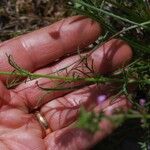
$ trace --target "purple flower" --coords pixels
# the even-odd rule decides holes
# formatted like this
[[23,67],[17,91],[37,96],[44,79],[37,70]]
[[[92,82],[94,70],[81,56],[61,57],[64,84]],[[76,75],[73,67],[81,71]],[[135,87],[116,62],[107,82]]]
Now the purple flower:
[[99,95],[97,98],[97,100],[98,104],[102,104],[107,98],[107,96],[105,95]]
[[141,98],[140,100],[139,98],[139,103],[141,106],[145,106],[146,100]]

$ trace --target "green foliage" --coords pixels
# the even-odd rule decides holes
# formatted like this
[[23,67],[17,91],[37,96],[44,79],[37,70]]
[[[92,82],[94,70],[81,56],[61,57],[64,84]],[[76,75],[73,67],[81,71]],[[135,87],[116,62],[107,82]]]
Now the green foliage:
[[[141,126],[145,129],[145,133],[144,142],[140,142],[142,150],[148,150],[148,146],[150,142],[148,141],[150,134],[148,133],[150,124],[149,119],[150,107],[150,47],[150,5],[150,1],[146,0],[135,0],[131,1],[127,0],[73,0],[72,3],[73,8],[79,13],[87,16],[97,21],[102,25],[104,30],[103,35],[99,38],[103,39],[103,42],[107,41],[113,38],[120,38],[128,42],[132,46],[134,53],[134,58],[132,62],[127,66],[110,76],[109,78],[114,79],[118,77],[118,80],[122,80],[121,85],[119,88],[117,96],[124,94],[130,100],[133,105],[133,110],[129,113],[122,115],[111,118],[113,122],[117,122],[119,124],[127,119],[133,119],[137,118],[141,120]],[[146,103],[143,107],[139,103],[139,98],[145,98]],[[136,87],[136,91],[130,90],[133,85]],[[102,40],[98,43],[101,44]]]
[[[143,53],[150,53],[149,35],[150,31],[150,8],[148,2],[143,2],[143,0],[137,1],[139,0],[135,0],[131,2],[129,1],[108,0],[75,0],[71,2],[74,4],[74,9],[78,11],[81,15],[81,13],[90,17],[101,23],[106,31],[110,33],[109,34],[106,39],[107,40],[112,37],[110,36],[117,37],[124,35],[121,38],[126,40],[127,41],[137,50]],[[113,35],[118,35],[116,36]]]
[[83,106],[80,110],[80,114],[78,119],[76,127],[81,128],[83,128],[93,133],[99,130],[100,129],[99,126],[99,122],[103,116],[103,114],[96,115],[94,112],[90,112],[86,111],[84,107]]

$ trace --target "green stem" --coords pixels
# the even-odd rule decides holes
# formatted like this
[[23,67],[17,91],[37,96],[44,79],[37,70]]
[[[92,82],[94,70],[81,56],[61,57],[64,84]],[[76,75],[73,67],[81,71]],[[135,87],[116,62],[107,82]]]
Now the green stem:
[[90,8],[94,10],[99,11],[107,15],[118,19],[123,21],[139,26],[143,26],[141,27],[147,28],[147,26],[143,25],[140,24],[130,20],[126,18],[123,18],[119,16],[104,10],[100,8],[97,8],[86,3],[82,1],[78,1],[78,3],[82,5]]
[[146,21],[146,22],[141,23],[137,25],[134,25],[122,30],[111,37],[112,38],[113,38],[119,35],[120,34],[130,30],[133,29],[137,28],[137,27],[146,25],[150,24],[150,21]]
[[[20,73],[22,72],[0,72],[1,75],[14,75],[24,77],[28,77],[32,79],[45,78],[53,80],[58,80],[71,81],[73,82],[82,81],[96,83],[103,83],[110,82],[123,83],[125,82],[124,79],[113,78],[103,77],[104,76],[96,77],[83,78],[77,77],[78,78],[74,77],[69,77],[52,75],[44,74],[40,74],[32,73],[25,71],[27,72]],[[128,83],[143,83],[150,84],[150,79],[142,80],[129,79],[127,82]]]
[[150,119],[150,114],[143,114],[145,115],[139,114],[115,114],[117,115],[113,114],[115,115],[111,116],[111,118],[124,118],[125,117],[127,119],[142,119],[140,118]]
[[41,78],[45,78],[49,79],[58,80],[73,81],[80,81],[95,82],[107,82],[111,81],[118,82],[116,81],[120,82],[122,81],[123,83],[123,80],[119,79],[112,79],[104,77],[96,78],[90,77],[92,78],[84,78],[76,77],[78,78],[72,77],[70,77],[66,76],[68,77],[62,76],[51,75],[45,74],[39,74],[27,72],[22,73],[18,72],[0,72],[1,75],[14,75],[24,77],[29,77],[33,79]]

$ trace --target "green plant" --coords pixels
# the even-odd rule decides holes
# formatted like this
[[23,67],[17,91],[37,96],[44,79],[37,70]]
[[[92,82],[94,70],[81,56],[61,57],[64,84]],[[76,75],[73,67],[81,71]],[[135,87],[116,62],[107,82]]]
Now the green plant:
[[[79,14],[83,14],[101,23],[104,29],[103,35],[100,38],[99,44],[100,44],[113,38],[120,38],[128,42],[132,46],[134,53],[134,58],[132,62],[126,67],[121,70],[119,76],[122,78],[117,81],[122,80],[122,85],[118,91],[118,94],[125,94],[132,103],[133,105],[133,110],[128,114],[126,114],[121,117],[124,121],[127,119],[134,119],[138,116],[141,121],[141,125],[145,130],[145,135],[144,140],[141,147],[142,149],[147,150],[150,143],[149,138],[149,119],[150,107],[150,54],[150,35],[150,0],[135,0],[131,1],[127,0],[75,0],[70,2],[70,4]],[[136,88],[136,92],[130,91],[129,88],[131,84],[134,84]],[[142,107],[139,101],[141,98],[145,101]],[[113,79],[116,77],[112,75],[108,78]],[[120,117],[115,121],[119,122],[121,116],[117,116]],[[132,83],[133,80],[136,80],[137,82]]]
[[[120,38],[128,42],[132,46],[134,53],[134,57],[132,63],[122,69],[117,70],[115,73],[109,76],[96,75],[93,77],[89,77],[87,73],[85,78],[76,75],[70,76],[59,76],[59,71],[55,74],[38,74],[32,73],[18,66],[10,55],[8,58],[10,65],[14,67],[14,72],[0,72],[0,74],[7,75],[17,75],[19,79],[8,82],[8,88],[12,88],[21,82],[20,79],[21,77],[25,77],[31,80],[39,78],[47,78],[47,79],[60,81],[57,86],[54,87],[44,88],[37,84],[41,90],[44,90],[48,92],[59,90],[68,90],[77,89],[83,86],[65,87],[66,83],[72,83],[81,81],[85,81],[89,84],[98,83],[119,83],[119,87],[116,96],[125,95],[129,99],[133,106],[132,109],[125,113],[121,111],[117,114],[112,116],[113,117],[108,117],[101,113],[98,115],[92,112],[88,112],[83,109],[81,111],[78,122],[78,127],[85,128],[90,131],[94,132],[99,129],[97,125],[100,120],[104,119],[108,119],[113,122],[118,126],[127,120],[136,119],[141,120],[140,124],[147,134],[145,134],[143,142],[139,144],[143,150],[148,150],[149,140],[150,114],[150,48],[150,35],[150,4],[148,0],[133,0],[132,2],[128,0],[75,0],[68,3],[79,13],[90,17],[99,22],[103,25],[104,30],[103,34],[98,42],[98,46],[99,45],[113,38]],[[92,72],[92,66],[87,66],[86,60],[88,56],[87,57],[83,57],[76,63],[80,64],[82,61],[86,67]],[[136,87],[136,91],[131,91],[129,87],[133,85]],[[68,68],[63,68],[65,71]],[[76,64],[76,68],[72,69],[78,69]]]

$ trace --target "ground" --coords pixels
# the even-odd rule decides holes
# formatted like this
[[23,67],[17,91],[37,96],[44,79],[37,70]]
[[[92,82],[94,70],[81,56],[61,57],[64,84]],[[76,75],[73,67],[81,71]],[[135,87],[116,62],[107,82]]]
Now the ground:
[[51,24],[56,21],[61,19],[62,18],[66,17],[72,13],[67,4],[67,0],[1,0],[0,5],[0,40],[3,41],[9,39],[13,37],[42,27]]

